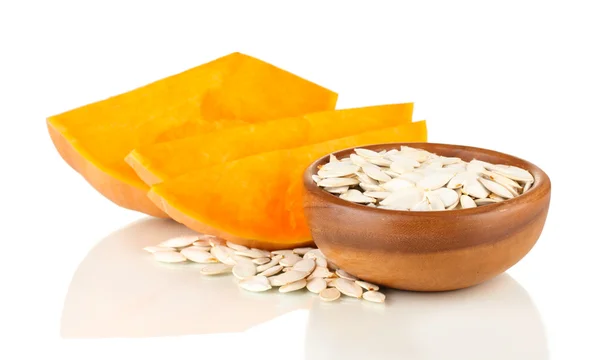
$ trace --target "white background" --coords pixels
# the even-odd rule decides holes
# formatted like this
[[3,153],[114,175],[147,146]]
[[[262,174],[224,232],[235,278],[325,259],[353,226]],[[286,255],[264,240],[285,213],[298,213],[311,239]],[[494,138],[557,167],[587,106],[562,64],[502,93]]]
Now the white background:
[[[597,124],[600,119],[600,14],[592,1],[417,2],[351,1],[203,1],[189,2],[58,1],[12,1],[0,2],[0,78],[2,222],[0,228],[2,246],[0,312],[0,359],[13,359],[58,355],[63,359],[185,356],[222,358],[279,356],[289,347],[289,359],[319,358],[314,352],[338,358],[344,341],[313,341],[327,333],[339,333],[362,326],[355,319],[376,319],[361,337],[348,335],[347,344],[385,347],[387,354],[375,358],[455,358],[598,359],[599,275],[598,137]],[[312,317],[316,310],[288,312],[245,332],[210,334],[211,325],[220,323],[212,316],[209,323],[196,311],[188,318],[185,286],[161,289],[172,302],[149,310],[128,306],[141,318],[178,317],[183,324],[205,324],[203,335],[125,339],[64,340],[60,337],[61,315],[73,275],[96,244],[113,232],[145,216],[120,209],[99,195],[60,159],[46,134],[45,117],[114,95],[235,51],[240,51],[272,63],[339,92],[338,108],[397,102],[415,102],[415,118],[428,120],[429,141],[479,146],[509,153],[534,162],[549,174],[553,187],[550,213],[543,234],[533,250],[494,285],[478,292],[472,309],[468,300],[416,298],[400,293],[392,295],[392,306],[383,314],[362,309],[359,317],[353,305],[332,320]],[[92,268],[99,280],[87,279],[91,284],[104,282],[118,260],[96,254]],[[127,235],[152,238],[155,221],[147,229]],[[227,310],[218,302],[205,308],[207,314]],[[498,334],[498,339],[479,334],[478,325]],[[131,266],[121,277],[144,275]],[[399,342],[386,342],[384,334],[398,334]],[[266,311],[262,305],[251,305],[247,313]],[[110,250],[119,252],[119,241],[108,240]],[[243,299],[233,295],[233,305],[247,306]],[[148,266],[135,251],[130,260]],[[114,315],[116,328],[127,311]]]

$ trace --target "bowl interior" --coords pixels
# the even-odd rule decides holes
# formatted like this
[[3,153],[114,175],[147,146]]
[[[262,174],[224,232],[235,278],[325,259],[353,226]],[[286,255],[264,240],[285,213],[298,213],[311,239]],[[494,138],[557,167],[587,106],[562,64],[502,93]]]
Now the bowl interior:
[[[530,162],[512,155],[486,149],[461,145],[430,143],[385,143],[359,147],[376,151],[398,149],[402,146],[407,146],[428,151],[435,154],[450,157],[458,157],[467,162],[475,159],[491,163],[515,166],[529,171],[534,176],[534,184],[525,194],[493,204],[486,205],[468,209],[457,209],[445,211],[438,211],[416,212],[374,208],[341,199],[337,196],[326,191],[316,185],[311,176],[317,173],[319,167],[329,162],[329,155],[324,156],[317,160],[306,169],[304,176],[305,189],[327,201],[359,209],[368,209],[369,211],[394,212],[416,216],[430,216],[434,214],[445,214],[459,212],[475,213],[496,210],[501,207],[514,203],[526,201],[531,198],[544,195],[539,193],[539,189],[550,186],[550,180],[543,170]],[[349,148],[332,153],[337,157],[342,158],[347,157],[354,152],[354,148]]]

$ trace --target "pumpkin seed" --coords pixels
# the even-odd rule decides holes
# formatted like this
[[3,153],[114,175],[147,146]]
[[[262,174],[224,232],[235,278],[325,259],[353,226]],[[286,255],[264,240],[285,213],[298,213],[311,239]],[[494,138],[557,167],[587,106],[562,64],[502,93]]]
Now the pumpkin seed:
[[324,301],[334,301],[338,299],[341,295],[340,291],[335,288],[326,288],[319,293],[319,297]]
[[243,250],[237,250],[236,249],[235,254],[251,258],[261,258],[265,256],[265,254],[261,251],[254,249],[249,249],[247,248]]
[[404,188],[399,191],[393,193],[378,203],[382,205],[390,205],[396,208],[407,209],[411,208],[423,200],[424,196],[424,192],[422,189],[415,187],[408,188]]
[[360,148],[357,148],[354,150],[356,154],[364,158],[375,157],[379,157],[382,155],[372,150]]
[[363,299],[364,299],[371,302],[379,303],[383,303],[385,300],[385,296],[384,294],[377,291],[368,291],[363,294],[362,295]]
[[299,248],[293,249],[293,253],[300,255],[303,255],[312,250],[315,250],[315,248],[309,247],[302,247],[304,248]]
[[479,181],[491,192],[495,194],[504,198],[512,198],[514,197],[513,193],[509,191],[506,187],[494,181],[483,178],[479,178]]
[[276,265],[274,266],[269,268],[259,273],[258,275],[262,275],[268,277],[275,275],[282,271],[283,268],[285,268],[281,265]]
[[252,259],[252,262],[257,265],[263,265],[268,263],[272,260],[268,257],[262,257],[264,258],[260,258]]
[[257,270],[258,272],[262,272],[270,268],[279,264],[279,261],[284,257],[280,255],[274,255],[269,263],[257,266]]
[[287,267],[290,266],[292,266],[301,260],[302,260],[302,257],[299,256],[293,253],[289,255],[286,255],[279,261],[279,265],[280,264]]
[[343,278],[338,278],[335,282],[335,288],[339,290],[343,294],[352,297],[360,298],[364,290],[357,284],[353,281]]
[[313,293],[319,294],[322,291],[327,288],[327,282],[322,278],[314,278],[309,280],[306,286],[309,291]]
[[356,179],[352,178],[340,178],[334,177],[336,178],[328,178],[321,180],[318,184],[319,186],[326,187],[338,187],[356,185],[360,182]]
[[197,235],[183,235],[166,240],[160,243],[158,246],[162,247],[177,248],[186,247],[192,245],[195,241],[199,240]]
[[269,280],[272,286],[281,286],[292,283],[299,280],[306,278],[309,274],[308,272],[304,272],[292,270],[279,275],[274,276],[269,278]]
[[239,279],[243,279],[256,275],[256,268],[253,264],[243,263],[237,263],[232,269],[232,271],[233,275]]
[[239,251],[244,251],[249,249],[246,246],[235,244],[229,241],[227,241],[226,244],[228,247],[234,250]]
[[302,279],[279,287],[279,292],[285,293],[299,290],[307,286],[307,282],[305,279]]
[[399,191],[404,188],[413,187],[415,186],[415,183],[406,179],[400,178],[395,178],[381,185],[381,186],[385,191],[392,192]]
[[452,173],[435,172],[424,178],[417,183],[417,186],[425,190],[435,190],[440,188],[446,185],[456,174]]
[[221,262],[225,264],[230,265],[232,266],[236,264],[234,259],[233,261],[233,256],[236,255],[234,250],[228,247],[221,245],[216,245],[211,249],[211,253]]
[[445,210],[445,208],[444,204],[440,198],[436,195],[431,193],[432,192],[427,192],[426,194],[426,198],[429,202],[432,211],[436,211]]
[[378,191],[365,191],[364,195],[375,199],[384,199],[390,195],[391,193],[392,192]]
[[213,264],[209,264],[205,266],[200,269],[200,273],[204,275],[217,275],[231,272],[233,266],[227,264],[221,263],[215,263]]
[[489,197],[487,198],[479,199],[475,199],[474,201],[478,206],[481,205],[491,204],[502,201],[504,199],[500,200],[493,198],[489,198]]
[[477,203],[470,197],[466,195],[462,195],[460,198],[460,203],[462,208],[464,209],[477,207]]
[[390,181],[391,177],[383,172],[378,166],[372,164],[368,164],[369,166],[363,165],[362,167],[362,171],[370,177],[375,180],[382,181]]
[[493,171],[510,179],[517,181],[530,182],[534,181],[533,175],[527,171],[523,169],[514,166],[502,165],[493,165],[489,167],[493,170]]
[[430,194],[439,198],[443,203],[444,207],[449,207],[454,204],[459,200],[459,196],[456,191],[452,190],[448,188],[439,188],[441,189],[434,190],[430,192]]
[[359,279],[354,276],[341,269],[338,269],[335,273],[341,278],[354,281],[358,280]]
[[212,254],[195,246],[191,246],[193,247],[188,247],[181,250],[180,253],[184,256],[189,260],[198,263],[214,263],[218,261]]
[[340,198],[351,202],[360,203],[374,203],[376,200],[373,198],[366,196],[358,190],[352,189],[353,190],[349,190],[345,193],[339,196]]
[[317,266],[308,278],[310,280],[316,278],[327,278],[333,275],[333,273],[329,271],[326,267]]
[[327,260],[323,257],[321,257],[317,256],[316,258],[315,256],[315,261],[317,266],[321,267],[325,267],[325,269],[328,265],[328,264]]
[[315,269],[316,265],[316,264],[314,259],[309,258],[307,259],[302,259],[294,264],[292,268],[293,270],[312,273],[311,272]]
[[162,251],[174,251],[177,249],[173,248],[160,246],[148,246],[143,248],[143,250],[144,250],[151,253]]
[[379,290],[379,286],[376,285],[365,281],[359,280],[358,280],[354,282],[358,283],[357,284],[366,290],[373,291],[377,291]]
[[271,254],[276,255],[281,255],[285,256],[286,255],[291,255],[296,253],[292,250],[275,250],[271,252]]
[[255,292],[260,292],[269,290],[272,288],[267,277],[261,275],[257,275],[244,279],[237,284],[242,288],[248,291]]
[[210,247],[212,246],[209,240],[205,239],[207,240],[198,240],[194,242],[193,241],[193,246],[204,247]]

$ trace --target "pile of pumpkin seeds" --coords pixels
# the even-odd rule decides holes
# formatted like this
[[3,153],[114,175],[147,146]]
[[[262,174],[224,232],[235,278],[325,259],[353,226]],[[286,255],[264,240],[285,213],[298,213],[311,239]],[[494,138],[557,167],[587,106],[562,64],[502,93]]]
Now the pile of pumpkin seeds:
[[413,211],[434,211],[471,208],[495,203],[514,198],[527,192],[534,183],[534,177],[526,170],[513,166],[494,164],[475,159],[467,162],[457,157],[440,156],[422,149],[401,146],[400,150],[394,149],[377,152],[369,149],[356,148],[348,158],[339,159],[331,155],[328,163],[320,166],[317,174],[312,175],[313,180],[318,186],[342,199],[355,203],[383,209]]
[[286,293],[305,289],[316,294],[324,301],[333,301],[339,299],[342,294],[350,297],[361,298],[372,302],[381,303],[385,301],[385,295],[379,291],[379,286],[361,280],[341,269],[325,257],[319,249],[308,247],[285,250],[267,251],[232,243],[210,235],[192,235],[175,237],[162,242],[156,246],[148,246],[143,249],[150,252],[158,262],[173,263],[190,262],[204,264],[200,269],[200,274],[207,275],[233,274],[241,288],[253,292],[262,292],[277,287],[279,292]]

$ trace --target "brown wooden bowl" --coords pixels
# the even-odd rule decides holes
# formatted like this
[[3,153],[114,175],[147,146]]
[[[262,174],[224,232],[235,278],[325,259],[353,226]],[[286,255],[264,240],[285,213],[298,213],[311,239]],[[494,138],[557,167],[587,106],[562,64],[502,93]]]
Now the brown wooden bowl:
[[[378,209],[345,201],[321,189],[313,182],[311,175],[316,174],[319,166],[328,162],[328,156],[321,158],[308,167],[304,175],[304,210],[315,243],[328,258],[348,272],[364,280],[393,288],[417,291],[445,291],[469,287],[483,282],[504,272],[523,258],[536,243],[544,226],[550,203],[551,183],[549,177],[537,166],[519,158],[498,152],[474,147],[429,143],[394,143],[368,146],[363,147],[377,151],[396,148],[406,145],[449,157],[459,157],[466,161],[477,159],[498,164],[514,165],[527,170],[534,176],[534,184],[528,192],[515,198],[475,208],[444,211],[416,212]],[[339,157],[347,157],[354,149],[348,149],[334,153]]]

